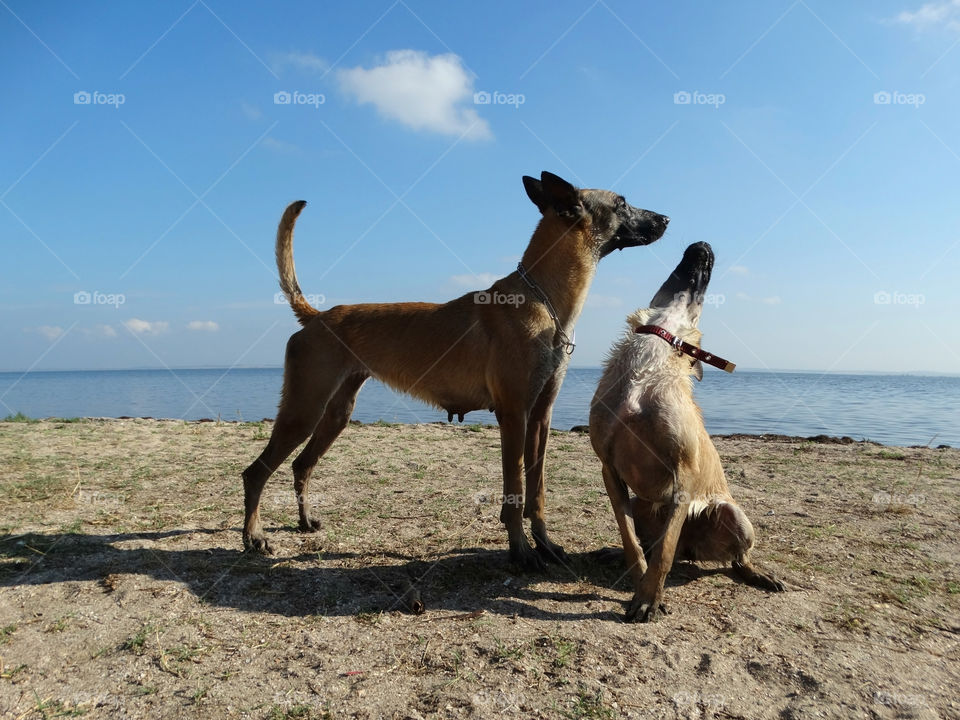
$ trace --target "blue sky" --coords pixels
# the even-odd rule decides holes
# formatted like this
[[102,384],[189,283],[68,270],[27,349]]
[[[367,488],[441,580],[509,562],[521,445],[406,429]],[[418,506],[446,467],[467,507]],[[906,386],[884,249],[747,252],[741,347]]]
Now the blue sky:
[[44,3],[4,0],[0,3],[0,133],[0,296],[1,370],[279,365],[286,337],[298,327],[289,309],[275,303],[274,233],[285,204],[305,198],[295,253],[301,285],[324,308],[340,303],[449,299],[511,272],[539,216],[523,192],[520,176],[550,170],[584,186],[616,189],[633,204],[672,216],[669,232],[657,244],[604,258],[577,330],[576,366],[598,366],[631,309],[646,304],[689,242],[711,242],[718,261],[701,325],[705,347],[747,368],[954,373],[960,369],[958,187],[960,176],[960,1],[639,3],[622,1],[464,4],[440,2],[246,3],[211,0],[146,3]]

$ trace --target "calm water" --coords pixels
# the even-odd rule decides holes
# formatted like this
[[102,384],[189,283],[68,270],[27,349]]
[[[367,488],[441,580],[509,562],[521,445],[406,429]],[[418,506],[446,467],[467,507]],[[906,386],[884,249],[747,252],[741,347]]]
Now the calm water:
[[[709,431],[713,434],[748,433],[774,433],[805,436],[823,434],[868,439],[892,445],[945,444],[960,448],[960,377],[779,373],[740,371],[730,375],[707,368],[704,381],[694,386]],[[19,412],[31,417],[116,417],[121,416],[195,419],[254,420],[274,417],[283,371],[272,369],[235,369],[95,371],[0,373],[0,417]],[[446,421],[446,414],[408,397],[399,395],[372,379],[361,390],[353,418],[365,422],[380,420],[405,423]],[[553,425],[560,430],[587,423],[589,404],[600,375],[600,369],[570,369],[555,407]],[[489,412],[473,412],[464,422],[496,424]]]

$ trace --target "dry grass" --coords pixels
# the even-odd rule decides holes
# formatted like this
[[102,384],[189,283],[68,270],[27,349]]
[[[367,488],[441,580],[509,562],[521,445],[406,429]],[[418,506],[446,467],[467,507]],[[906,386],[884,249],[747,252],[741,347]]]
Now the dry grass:
[[[498,517],[499,440],[494,429],[462,426],[351,425],[318,468],[310,497],[324,528],[316,535],[298,534],[289,465],[270,482],[264,501],[265,523],[278,553],[269,559],[240,553],[241,469],[259,452],[270,425],[126,421],[0,423],[0,484],[5,500],[0,522],[0,718],[94,717],[423,718],[444,717],[649,718],[958,717],[960,577],[956,561],[960,452],[738,438],[717,440],[734,493],[758,529],[757,558],[787,580],[791,592],[773,596],[736,583],[722,570],[678,563],[668,582],[669,616],[654,626],[626,625],[621,620],[628,589],[621,568],[597,563],[590,553],[619,541],[595,459],[585,436],[555,432],[548,450],[548,510],[555,536],[571,554],[571,563],[539,575],[518,575],[506,562],[505,535]],[[403,612],[397,596],[408,578],[420,589],[427,610],[419,616]]]

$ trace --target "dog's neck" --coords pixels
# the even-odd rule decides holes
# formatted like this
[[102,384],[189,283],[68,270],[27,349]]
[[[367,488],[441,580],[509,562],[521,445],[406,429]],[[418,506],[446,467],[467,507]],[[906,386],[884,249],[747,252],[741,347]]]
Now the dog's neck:
[[578,228],[571,230],[564,227],[557,219],[542,219],[520,261],[529,277],[539,286],[550,300],[563,326],[569,333],[579,316],[596,271],[596,256],[591,247],[588,231]]

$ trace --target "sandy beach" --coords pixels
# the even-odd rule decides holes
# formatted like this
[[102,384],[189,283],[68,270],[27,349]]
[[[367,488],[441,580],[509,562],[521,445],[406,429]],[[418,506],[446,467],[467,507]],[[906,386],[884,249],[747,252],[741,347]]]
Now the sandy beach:
[[[596,459],[584,434],[554,431],[547,454],[547,509],[553,537],[570,553],[570,564],[522,575],[507,563],[505,531],[499,521],[500,463],[498,430],[477,425],[350,425],[315,471],[310,500],[324,527],[316,535],[298,533],[289,463],[272,478],[263,501],[264,520],[276,555],[263,557],[241,553],[242,490],[238,474],[263,447],[271,425],[140,420],[0,422],[0,717],[395,718],[960,718],[960,572],[957,561],[960,450],[740,436],[715,439],[734,494],[757,529],[756,559],[784,579],[789,591],[775,596],[738,583],[723,569],[679,562],[667,582],[669,615],[654,625],[630,625],[621,621],[630,585],[621,565],[599,563],[593,553],[620,543]],[[408,581],[419,591],[426,612],[414,615],[400,599]]]

